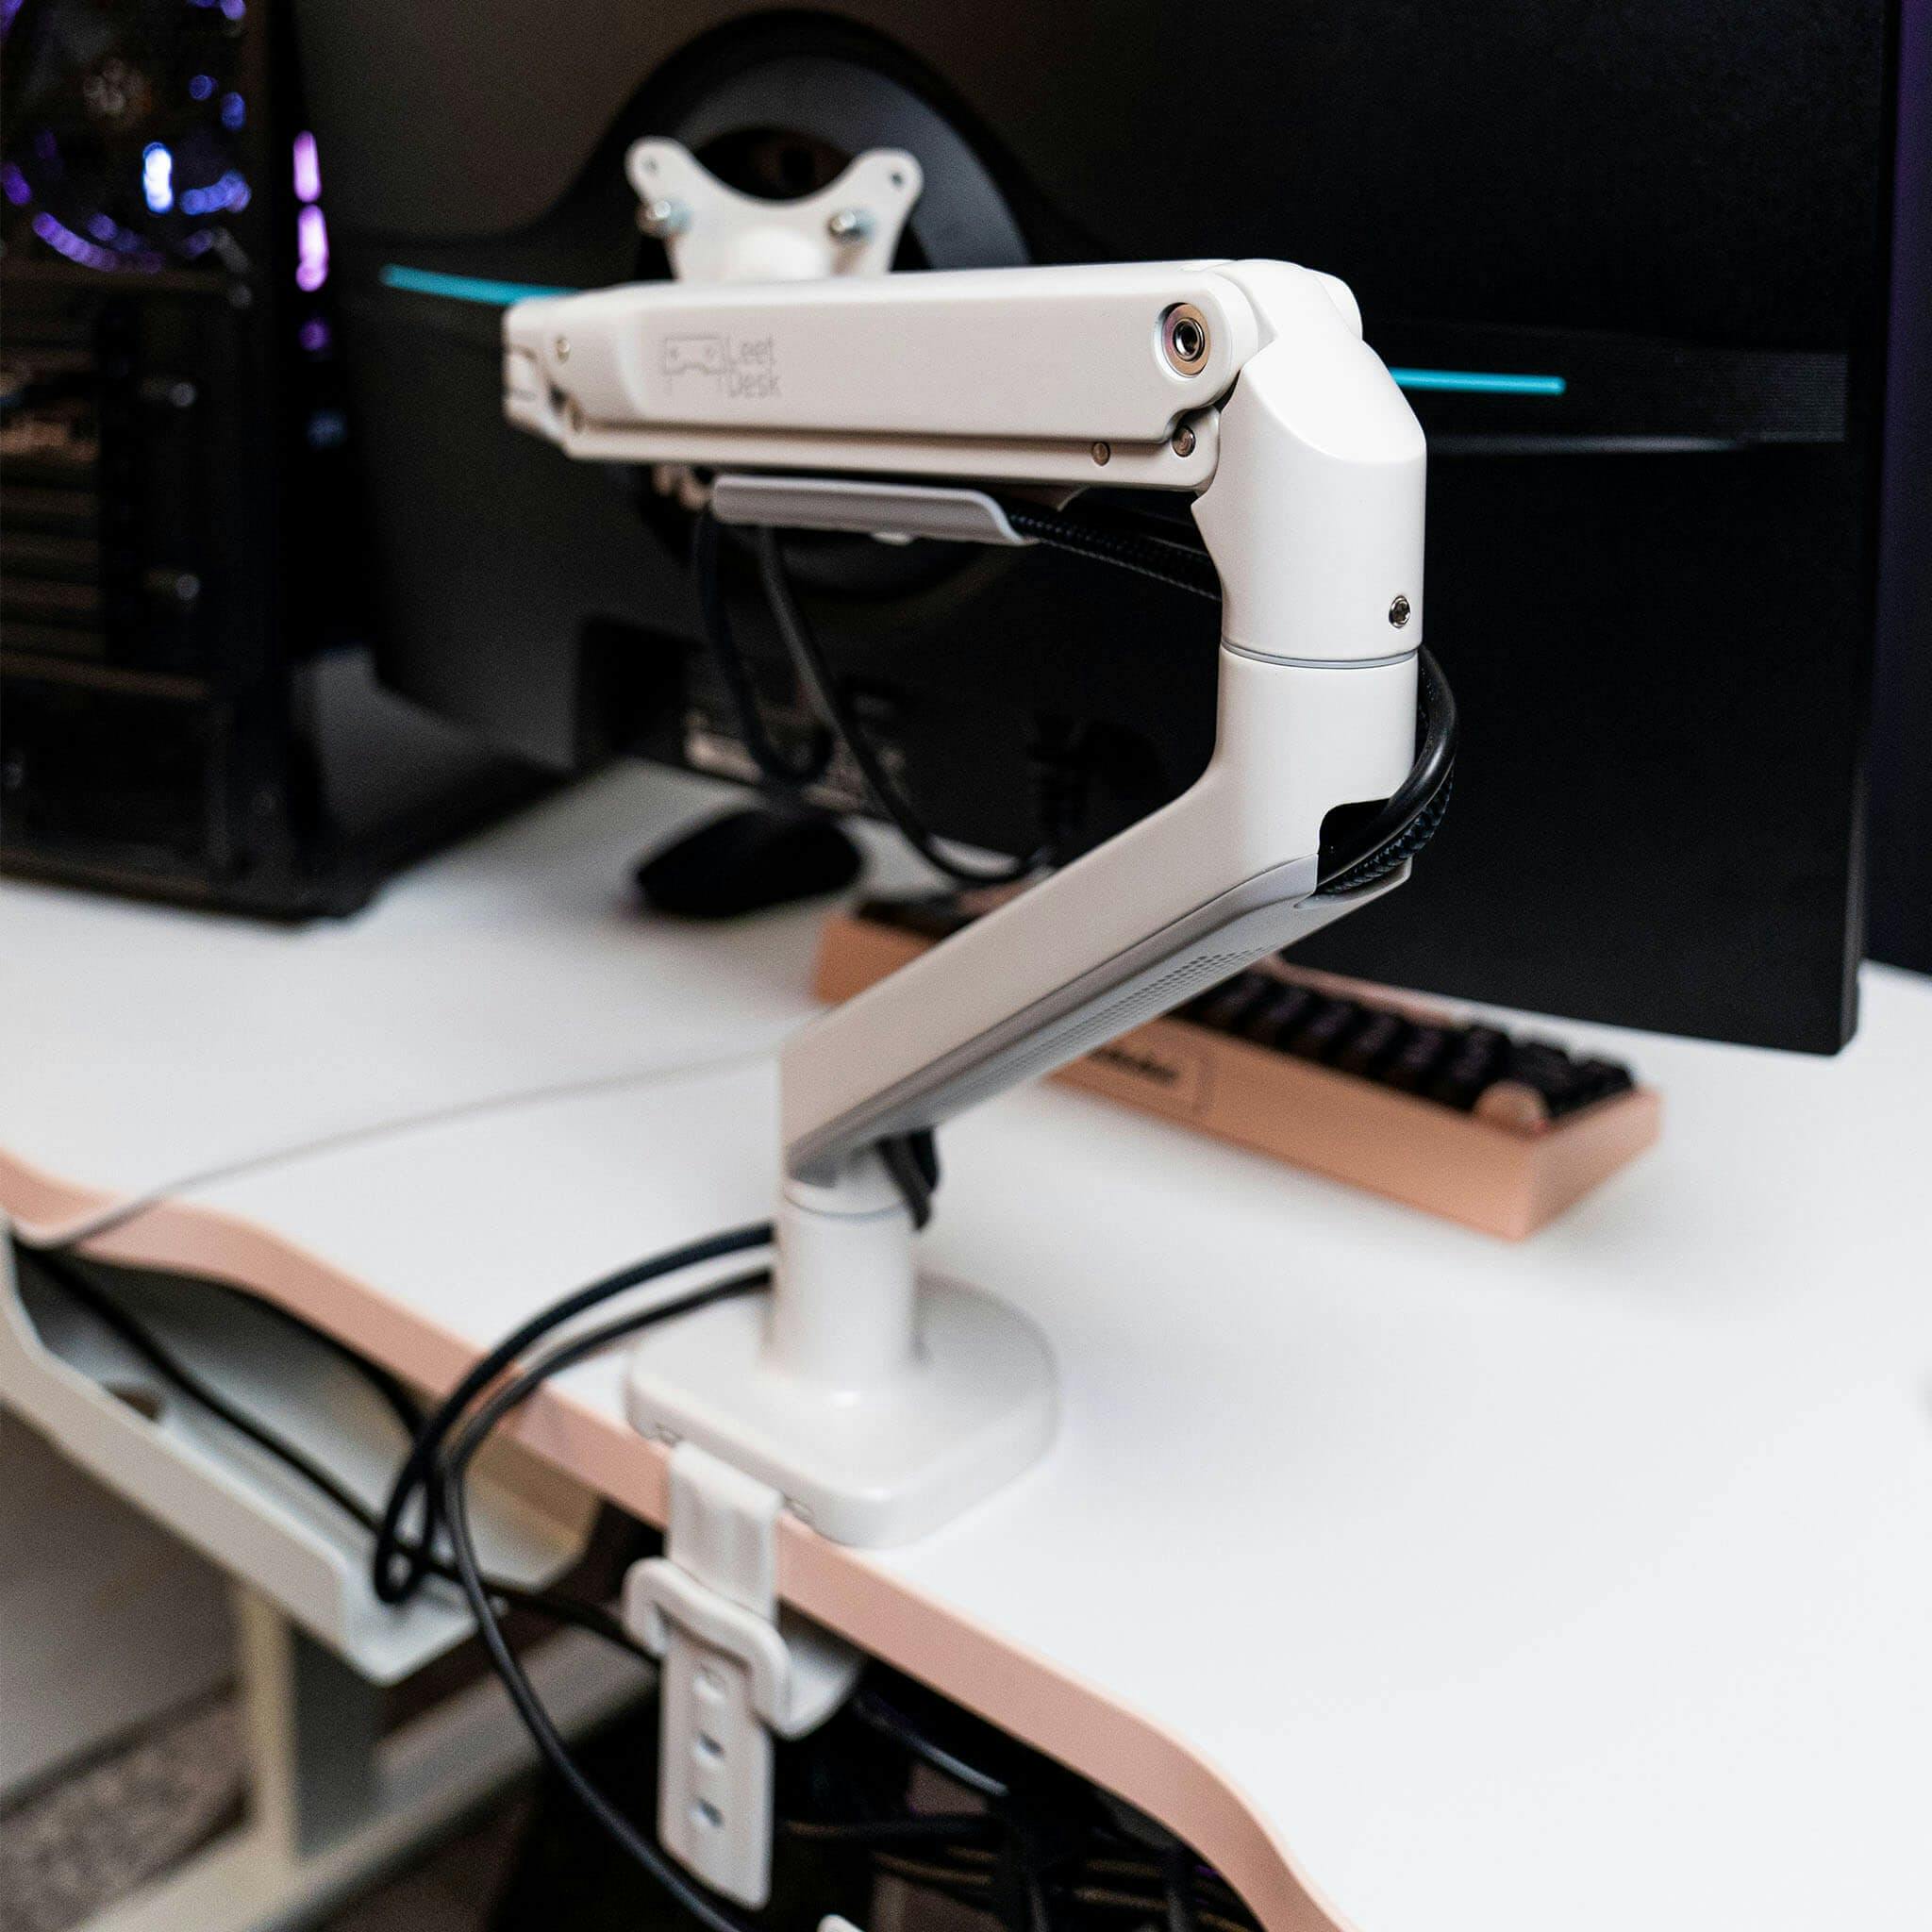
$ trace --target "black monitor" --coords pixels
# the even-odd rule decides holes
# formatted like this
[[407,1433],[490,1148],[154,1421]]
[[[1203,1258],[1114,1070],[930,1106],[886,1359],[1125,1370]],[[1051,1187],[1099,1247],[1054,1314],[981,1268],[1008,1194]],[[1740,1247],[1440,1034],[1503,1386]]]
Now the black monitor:
[[1893,211],[1893,257],[1885,433],[1878,640],[1875,666],[1870,826],[1870,952],[1874,958],[1932,974],[1932,0],[1908,0],[1902,10]]
[[[1898,24],[1886,0],[1768,0],[1745,11],[1702,0],[1421,9],[1382,0],[1315,0],[1292,8],[853,0],[839,18],[691,0],[536,9],[454,0],[311,0],[299,13],[389,612],[386,674],[400,689],[539,760],[568,769],[624,753],[742,775],[747,765],[701,647],[684,512],[644,475],[575,466],[502,422],[496,331],[508,299],[669,273],[662,246],[640,236],[622,156],[644,133],[673,136],[746,192],[807,193],[868,146],[908,147],[925,170],[900,268],[1210,256],[1281,256],[1344,276],[1430,436],[1429,640],[1456,684],[1465,725],[1454,810],[1408,887],[1311,942],[1298,958],[1381,980],[1582,1018],[1822,1052],[1840,1046],[1856,1021],[1868,709],[1878,564]],[[1030,850],[1050,809],[1072,845],[1101,840],[1183,789],[1209,754],[1217,624],[1198,600],[1058,557],[890,548],[859,538],[800,545],[809,613],[924,814],[941,832],[1008,852]],[[777,730],[810,725],[744,566],[733,604]]]

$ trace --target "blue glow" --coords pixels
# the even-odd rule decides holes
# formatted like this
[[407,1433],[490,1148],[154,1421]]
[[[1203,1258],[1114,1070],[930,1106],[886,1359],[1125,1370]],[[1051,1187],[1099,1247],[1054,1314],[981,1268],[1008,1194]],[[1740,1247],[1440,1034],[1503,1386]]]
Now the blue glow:
[[164,143],[151,142],[143,150],[142,177],[143,197],[150,212],[165,215],[175,204],[173,184],[174,160],[171,151]]
[[1405,391],[1555,397],[1564,395],[1568,383],[1562,375],[1477,372],[1396,367],[1389,373]]
[[440,273],[389,263],[379,271],[378,279],[385,287],[503,308],[525,298],[562,296],[581,292],[573,289]]
[[225,127],[231,131],[239,130],[245,123],[245,104],[242,96],[235,92],[224,95],[220,108],[220,117]]
[[203,189],[190,189],[183,191],[179,198],[182,211],[190,216],[198,217],[226,209],[240,210],[247,207],[250,196],[246,183],[238,172],[231,170],[226,172],[215,182]]
[[205,101],[211,97],[215,84],[211,75],[201,74],[191,78],[188,90],[192,98],[197,101]]

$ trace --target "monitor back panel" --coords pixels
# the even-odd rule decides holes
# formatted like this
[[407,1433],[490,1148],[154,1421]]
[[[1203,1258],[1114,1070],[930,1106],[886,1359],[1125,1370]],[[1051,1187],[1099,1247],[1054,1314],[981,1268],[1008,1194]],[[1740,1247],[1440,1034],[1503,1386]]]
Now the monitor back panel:
[[[397,684],[536,757],[576,763],[616,749],[730,769],[730,721],[708,688],[675,511],[636,481],[576,469],[500,424],[491,283],[579,288],[665,271],[660,251],[639,242],[620,158],[631,138],[674,134],[749,189],[808,190],[865,145],[911,145],[929,179],[904,265],[1252,255],[1294,258],[1345,276],[1430,434],[1429,636],[1461,699],[1466,735],[1451,817],[1407,888],[1309,945],[1309,961],[1436,991],[1667,1030],[1829,1052],[1855,1021],[1864,748],[1876,578],[1894,26],[1883,0],[1664,0],[1432,8],[1361,0],[1177,11],[1154,0],[1080,7],[856,0],[843,18],[758,15],[714,0],[591,0],[560,15],[441,0],[334,0],[301,11],[382,541]],[[928,814],[947,832],[1017,849],[1032,841],[1048,793],[1081,842],[1102,838],[1184,787],[1211,749],[1212,610],[1068,558],[866,555],[861,542],[804,558],[813,613]],[[741,570],[741,620],[781,724],[791,694]]]

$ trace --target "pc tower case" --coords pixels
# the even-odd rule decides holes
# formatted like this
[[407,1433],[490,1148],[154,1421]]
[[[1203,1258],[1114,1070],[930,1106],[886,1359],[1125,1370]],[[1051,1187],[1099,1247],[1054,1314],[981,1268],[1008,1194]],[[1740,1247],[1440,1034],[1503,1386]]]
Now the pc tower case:
[[0,158],[0,861],[8,871],[275,916],[344,911],[363,901],[388,870],[529,783],[521,766],[378,686],[370,673],[366,527],[354,477],[320,155],[301,109],[290,17],[268,0],[28,0],[5,11],[5,157]]

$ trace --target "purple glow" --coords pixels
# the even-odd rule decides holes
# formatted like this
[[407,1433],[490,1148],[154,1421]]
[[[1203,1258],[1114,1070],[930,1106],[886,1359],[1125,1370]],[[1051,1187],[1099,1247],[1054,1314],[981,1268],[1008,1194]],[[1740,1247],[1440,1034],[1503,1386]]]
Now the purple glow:
[[314,292],[324,286],[329,271],[329,249],[325,219],[321,208],[311,204],[302,208],[298,216],[297,239],[298,244],[297,286],[307,292]]
[[122,266],[122,258],[87,241],[66,227],[49,212],[42,210],[34,217],[31,226],[37,235],[67,258],[79,264],[101,270],[112,270]]
[[231,21],[239,21],[243,17],[245,10],[245,0],[221,0],[221,9],[225,16]]
[[292,144],[292,167],[294,190],[298,199],[305,204],[317,202],[321,192],[318,152],[313,133],[303,130],[295,135]]
[[298,334],[299,346],[308,354],[321,354],[330,346],[330,334],[326,322],[319,317],[312,317],[304,323]]
[[91,217],[88,225],[90,231],[96,241],[109,244],[113,243],[119,231],[117,225],[111,218],[103,213],[97,213]]
[[0,186],[8,200],[16,206],[25,205],[31,197],[31,187],[18,167],[8,162],[0,171]]

